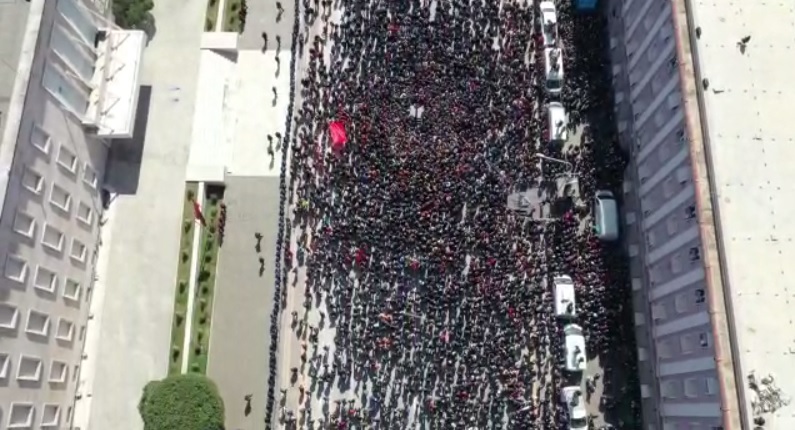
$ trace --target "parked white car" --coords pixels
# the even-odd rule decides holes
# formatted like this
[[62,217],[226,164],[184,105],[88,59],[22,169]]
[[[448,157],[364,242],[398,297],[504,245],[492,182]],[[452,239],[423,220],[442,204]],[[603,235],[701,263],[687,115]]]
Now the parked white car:
[[546,107],[547,127],[547,138],[549,142],[565,142],[568,138],[567,116],[564,106],[559,102],[549,102]]
[[577,313],[574,284],[572,278],[567,275],[561,275],[553,277],[553,284],[555,303],[555,314],[557,318],[567,319],[571,319],[575,318]]
[[582,327],[576,324],[567,324],[564,328],[564,335],[565,361],[564,366],[566,371],[573,372],[582,372],[586,369],[587,359],[585,344],[585,339],[583,333]]
[[550,1],[542,1],[539,5],[539,28],[543,41],[544,47],[556,47],[558,43],[558,35],[557,14],[554,2]]
[[543,53],[544,55],[543,60],[545,75],[544,75],[546,91],[552,96],[559,96],[562,90],[564,77],[563,56],[562,48],[557,47],[553,47],[551,48],[545,48]]
[[569,418],[568,429],[571,430],[588,430],[588,422],[585,397],[581,388],[577,386],[569,386],[563,388],[561,394],[561,400],[566,406]]

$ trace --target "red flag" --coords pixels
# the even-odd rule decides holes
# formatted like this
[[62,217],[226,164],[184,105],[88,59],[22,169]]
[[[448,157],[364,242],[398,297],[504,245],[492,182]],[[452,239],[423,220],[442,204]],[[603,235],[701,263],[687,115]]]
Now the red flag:
[[201,208],[199,204],[196,200],[193,200],[193,205],[194,215],[195,219],[199,221],[201,223],[202,227],[206,227],[206,221],[201,210]]
[[331,136],[332,144],[332,148],[336,151],[340,151],[344,148],[347,141],[347,137],[345,127],[343,121],[334,121],[329,124],[329,131]]

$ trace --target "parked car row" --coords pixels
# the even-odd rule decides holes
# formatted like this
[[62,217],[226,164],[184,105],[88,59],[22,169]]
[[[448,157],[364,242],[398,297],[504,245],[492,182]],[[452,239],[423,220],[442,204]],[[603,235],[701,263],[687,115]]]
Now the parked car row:
[[582,327],[574,322],[578,312],[575,294],[574,282],[570,276],[566,275],[553,276],[554,311],[556,318],[563,322],[564,348],[564,358],[563,367],[571,379],[579,381],[579,384],[562,387],[561,400],[566,406],[569,418],[568,429],[573,430],[588,430],[586,403],[582,380],[582,375],[586,370],[588,360]]

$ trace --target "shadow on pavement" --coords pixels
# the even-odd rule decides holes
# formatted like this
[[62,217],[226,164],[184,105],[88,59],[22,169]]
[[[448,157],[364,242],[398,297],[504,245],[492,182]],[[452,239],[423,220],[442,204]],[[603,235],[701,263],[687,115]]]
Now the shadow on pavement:
[[106,172],[105,184],[116,193],[129,195],[136,194],[138,186],[143,152],[148,121],[152,90],[151,86],[141,86],[139,93],[138,103],[132,139],[121,139],[113,142],[110,149],[108,166]]

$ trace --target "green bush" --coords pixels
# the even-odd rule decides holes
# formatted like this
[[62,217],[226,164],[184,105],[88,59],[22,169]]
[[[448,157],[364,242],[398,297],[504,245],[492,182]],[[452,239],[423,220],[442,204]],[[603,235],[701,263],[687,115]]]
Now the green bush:
[[153,0],[113,0],[113,14],[118,25],[124,28],[135,29],[139,29],[147,24],[151,19],[150,11],[153,9]]
[[209,379],[203,375],[191,373],[171,376],[159,381],[152,381],[145,386],[138,406],[139,412],[144,423],[144,430],[222,430],[224,425],[224,406],[215,384]]

